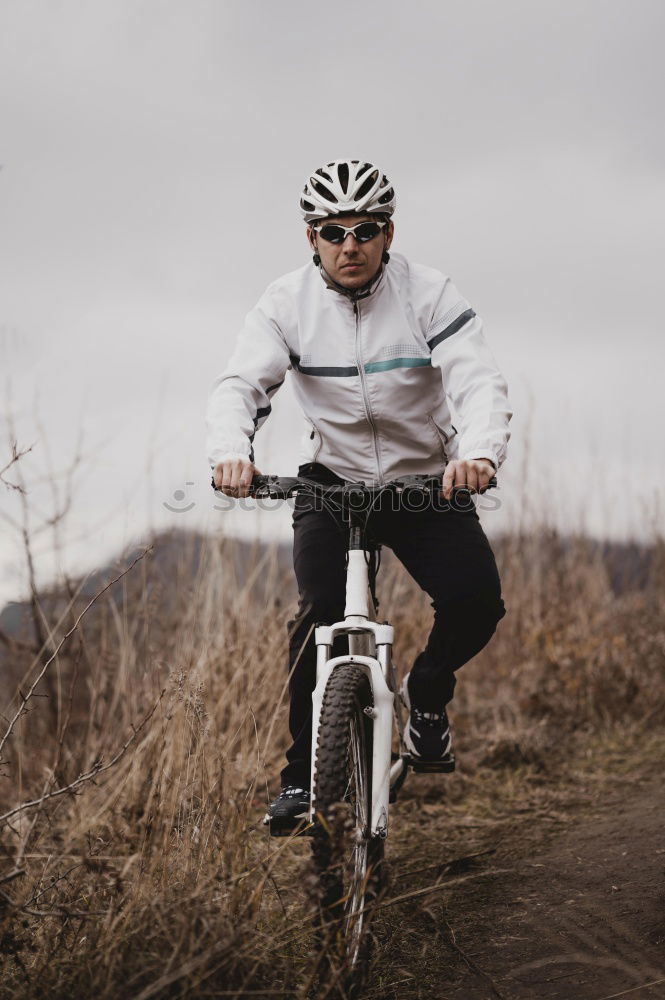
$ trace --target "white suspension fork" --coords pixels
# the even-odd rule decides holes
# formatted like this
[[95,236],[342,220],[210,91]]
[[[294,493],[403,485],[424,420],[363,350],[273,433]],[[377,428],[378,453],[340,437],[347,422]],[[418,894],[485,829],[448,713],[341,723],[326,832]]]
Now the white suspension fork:
[[[393,706],[394,696],[388,684],[393,638],[393,626],[379,624],[370,620],[368,564],[365,551],[361,549],[350,549],[347,571],[345,620],[330,626],[317,626],[315,634],[317,653],[317,682],[312,697],[312,791],[310,807],[310,819],[314,818],[316,808],[314,791],[316,770],[320,716],[325,689],[331,674],[340,664],[351,663],[359,666],[367,673],[373,693],[373,707],[371,711],[373,730],[372,789],[370,833],[383,837],[387,835],[391,768],[391,753]],[[334,637],[339,634],[348,634],[350,654],[330,659]],[[369,639],[370,652],[378,655],[365,655]]]
[[[376,658],[358,655],[344,655],[327,661],[319,677],[313,696],[312,785],[310,808],[310,819],[314,818],[316,807],[314,788],[315,784],[319,721],[325,688],[331,674],[339,665],[351,663],[359,666],[368,674],[373,694],[373,707],[371,714],[373,730],[372,781],[372,796],[370,834],[385,837],[387,833],[391,769],[391,753],[393,706],[394,695],[388,686],[380,664]],[[378,626],[383,629],[393,630],[391,626]],[[334,628],[320,625],[320,629]]]

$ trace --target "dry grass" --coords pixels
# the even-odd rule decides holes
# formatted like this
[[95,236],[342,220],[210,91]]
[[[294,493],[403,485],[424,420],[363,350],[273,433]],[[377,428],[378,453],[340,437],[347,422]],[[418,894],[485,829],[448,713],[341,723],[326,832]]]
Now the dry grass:
[[[0,933],[5,960],[0,995],[18,997],[159,997],[272,995],[305,996],[312,972],[308,845],[269,841],[258,823],[277,775],[286,739],[286,620],[293,608],[274,555],[266,554],[245,586],[238,580],[228,542],[209,540],[202,549],[183,538],[180,564],[165,565],[149,554],[97,602],[48,668],[50,677],[27,703],[5,747],[0,794],[2,813],[29,799],[44,801],[13,816],[3,829],[4,864],[0,870]],[[525,769],[542,783],[562,727],[580,738],[665,715],[665,547],[660,540],[652,546],[648,580],[617,595],[611,584],[606,558],[593,542],[543,531],[503,538],[496,547],[508,613],[490,646],[464,670],[454,705],[458,744],[467,763],[450,803],[461,816],[477,776],[479,815],[500,774],[504,789]],[[429,603],[393,565],[388,565],[380,586],[382,605],[398,629],[397,664],[406,669],[430,627]],[[57,639],[86,602],[79,597],[49,602],[49,622]],[[108,762],[131,737],[132,742],[114,767],[57,798],[43,798]],[[19,687],[22,693],[45,659],[32,664],[25,650],[14,650],[14,669],[28,672]],[[431,783],[411,783],[408,795],[426,805]],[[4,714],[8,719],[21,704],[18,690]]]

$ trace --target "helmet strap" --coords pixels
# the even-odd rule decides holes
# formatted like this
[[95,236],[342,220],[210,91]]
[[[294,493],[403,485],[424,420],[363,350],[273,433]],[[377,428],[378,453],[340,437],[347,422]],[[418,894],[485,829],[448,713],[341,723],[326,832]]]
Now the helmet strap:
[[382,254],[382,261],[385,265],[388,263],[390,259],[390,255],[387,250],[384,249],[384,250]]
[[315,252],[312,259],[315,266],[318,267],[321,265],[321,259],[319,254]]

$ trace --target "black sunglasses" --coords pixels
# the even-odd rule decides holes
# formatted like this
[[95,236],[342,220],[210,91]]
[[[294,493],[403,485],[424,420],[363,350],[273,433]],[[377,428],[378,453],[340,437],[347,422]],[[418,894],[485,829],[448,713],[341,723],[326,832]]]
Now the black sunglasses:
[[379,222],[370,221],[360,223],[353,227],[346,227],[336,224],[327,224],[312,227],[325,241],[335,244],[341,244],[349,233],[353,234],[354,238],[360,243],[368,242],[377,236],[381,230],[386,226],[387,222]]

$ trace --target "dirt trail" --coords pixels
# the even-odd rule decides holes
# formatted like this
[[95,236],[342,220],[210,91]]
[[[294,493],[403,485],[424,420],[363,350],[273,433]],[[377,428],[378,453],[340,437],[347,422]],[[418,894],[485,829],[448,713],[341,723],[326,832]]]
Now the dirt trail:
[[[641,784],[624,777],[616,786],[609,783],[601,798],[588,807],[573,809],[556,832],[535,814],[532,823],[501,833],[499,827],[484,840],[496,846],[491,854],[483,854],[442,875],[449,886],[409,905],[399,927],[395,925],[389,949],[392,983],[401,983],[384,993],[404,998],[423,997],[440,1000],[597,1000],[619,996],[637,1000],[665,999],[665,786],[652,772]],[[432,838],[422,855],[436,860],[438,843]],[[409,865],[402,846],[395,872]]]

